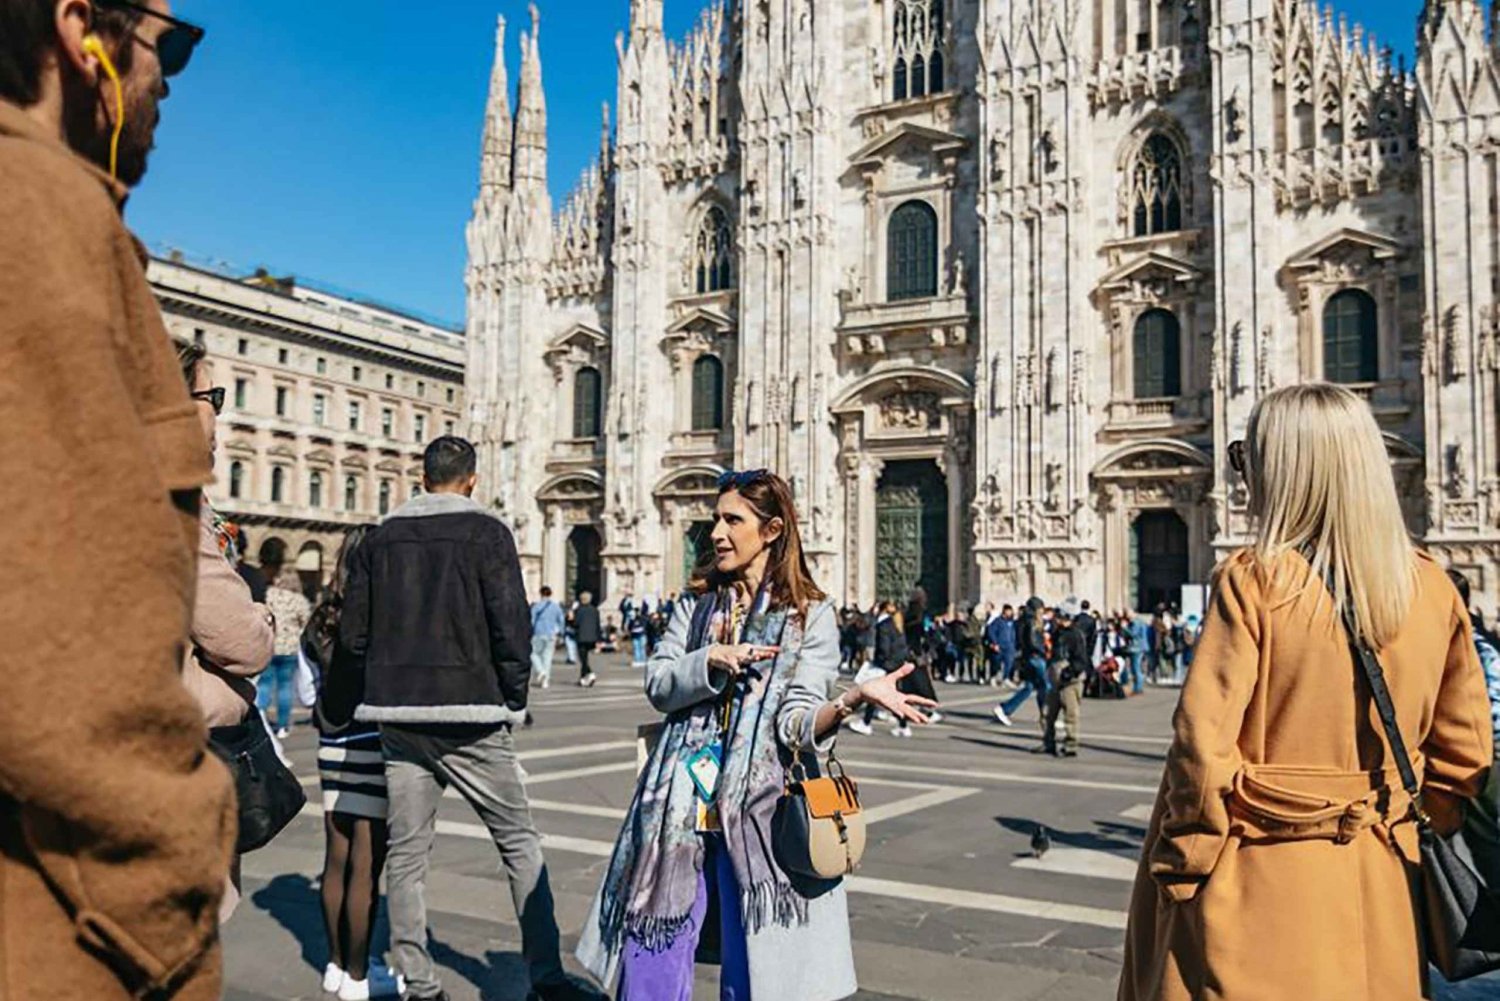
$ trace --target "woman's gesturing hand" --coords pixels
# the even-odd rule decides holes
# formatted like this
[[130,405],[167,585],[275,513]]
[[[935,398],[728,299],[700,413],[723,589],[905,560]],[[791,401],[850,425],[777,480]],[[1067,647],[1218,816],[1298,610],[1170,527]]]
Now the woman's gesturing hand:
[[745,672],[747,668],[759,662],[772,659],[780,652],[780,646],[773,646],[742,643],[733,645],[715,644],[709,647],[707,658],[709,668],[723,671],[732,679]]
[[919,709],[937,709],[937,703],[930,699],[901,692],[897,687],[899,682],[916,670],[915,665],[908,663],[897,670],[874,680],[866,682],[859,686],[860,698],[866,703],[873,704],[890,712],[899,719],[923,725],[930,721]]

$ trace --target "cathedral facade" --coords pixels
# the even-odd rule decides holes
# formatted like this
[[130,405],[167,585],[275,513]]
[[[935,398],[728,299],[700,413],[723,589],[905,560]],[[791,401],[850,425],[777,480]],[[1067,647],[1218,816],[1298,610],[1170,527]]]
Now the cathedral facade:
[[529,583],[608,594],[673,591],[706,543],[719,472],[771,467],[793,483],[816,576],[837,599],[866,603],[923,586],[935,603],[1075,594],[1115,608],[1175,601],[1247,533],[1246,492],[1226,460],[1257,399],[1272,388],[1314,378],[1343,382],[1368,400],[1381,424],[1412,531],[1447,563],[1467,571],[1490,612],[1500,589],[1500,224],[1500,80],[1483,7],[1473,0],[1427,0],[1410,72],[1358,28],[1302,0],[741,0],[708,9],[685,40],[664,37],[661,0],[631,0],[630,31],[617,39],[616,122],[605,107],[598,160],[558,211],[547,196],[546,123],[538,10],[522,40],[521,76],[513,108],[500,26],[469,245],[467,399],[486,498],[515,529]]

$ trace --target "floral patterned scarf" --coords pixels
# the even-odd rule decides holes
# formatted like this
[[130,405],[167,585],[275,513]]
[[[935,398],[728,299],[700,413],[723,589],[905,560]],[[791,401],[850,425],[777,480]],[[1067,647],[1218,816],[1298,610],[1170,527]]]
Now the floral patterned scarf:
[[[611,954],[619,950],[626,935],[653,951],[667,948],[689,924],[705,853],[698,829],[697,793],[687,771],[687,761],[718,738],[720,702],[703,702],[668,716],[659,740],[640,777],[632,806],[617,842],[603,886],[600,913],[600,938]],[[785,609],[755,608],[748,617],[742,642],[781,646],[782,651],[758,681],[734,687],[733,710],[716,800],[723,836],[740,891],[740,906],[745,928],[752,934],[769,924],[786,927],[807,923],[807,902],[772,860],[771,819],[785,783],[785,770],[776,736],[776,717],[795,670],[802,643],[802,623]],[[733,643],[733,595],[727,589],[701,597],[693,609],[686,651],[692,652],[712,643]]]

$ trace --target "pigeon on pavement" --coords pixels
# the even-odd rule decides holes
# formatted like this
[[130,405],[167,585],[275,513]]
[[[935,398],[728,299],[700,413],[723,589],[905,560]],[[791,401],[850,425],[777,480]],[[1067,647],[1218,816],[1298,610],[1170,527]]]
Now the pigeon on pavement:
[[1031,848],[1034,857],[1039,859],[1049,850],[1051,842],[1049,833],[1044,825],[1037,825],[1031,837]]

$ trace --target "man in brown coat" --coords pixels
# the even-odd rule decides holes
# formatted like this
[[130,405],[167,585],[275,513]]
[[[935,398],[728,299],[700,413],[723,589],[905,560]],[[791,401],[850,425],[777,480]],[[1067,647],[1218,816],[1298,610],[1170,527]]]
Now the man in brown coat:
[[[193,31],[167,19],[162,0],[130,6],[114,0],[0,0],[0,511],[0,563],[8,583],[0,603],[0,1000],[218,998],[221,989],[216,912],[235,838],[234,801],[225,768],[207,752],[204,719],[178,676],[193,597],[199,491],[211,476],[209,452],[144,274],[142,252],[119,218],[127,187],[143,174],[164,82],[191,50]],[[118,182],[108,174],[118,104],[105,64],[117,71],[125,115],[118,145]]]

